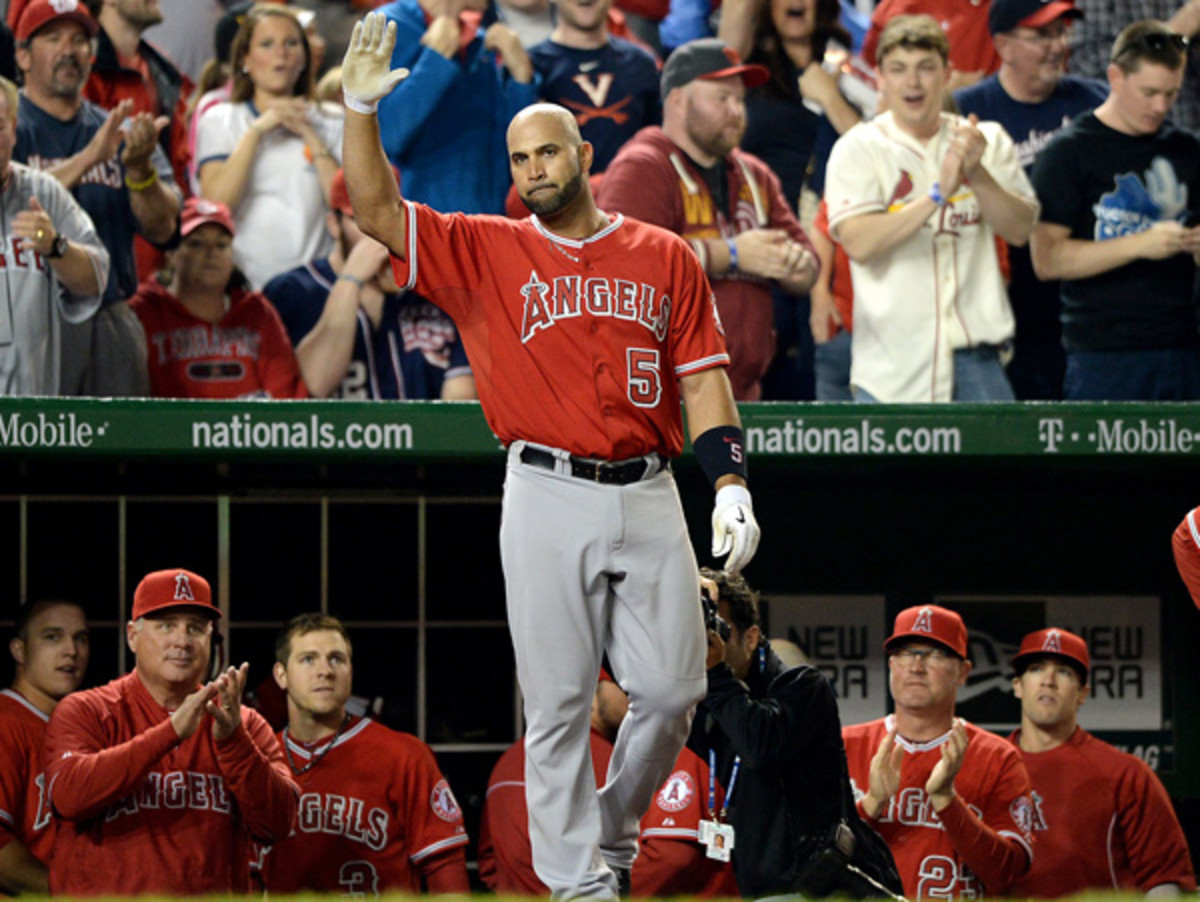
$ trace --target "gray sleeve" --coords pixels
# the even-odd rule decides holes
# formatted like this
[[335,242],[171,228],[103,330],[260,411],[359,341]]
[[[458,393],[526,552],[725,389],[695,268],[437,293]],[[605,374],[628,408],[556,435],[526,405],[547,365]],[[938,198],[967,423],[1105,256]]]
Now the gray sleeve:
[[37,197],[39,202],[50,217],[56,229],[89,255],[100,290],[96,295],[74,296],[56,282],[56,299],[63,317],[69,322],[82,322],[91,317],[100,307],[110,268],[109,253],[99,238],[90,217],[58,180],[42,172],[27,170],[30,180],[30,192]]

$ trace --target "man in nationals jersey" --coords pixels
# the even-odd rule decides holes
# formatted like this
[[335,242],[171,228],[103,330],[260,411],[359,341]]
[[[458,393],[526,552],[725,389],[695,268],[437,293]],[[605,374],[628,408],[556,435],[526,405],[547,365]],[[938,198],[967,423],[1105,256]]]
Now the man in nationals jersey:
[[965,623],[957,613],[932,604],[901,610],[885,648],[888,653],[889,685],[896,711],[884,719],[843,728],[848,765],[860,811],[890,846],[909,898],[977,898],[1009,893],[1014,881],[1027,871],[1033,856],[1030,834],[1032,818],[1029,778],[1015,749],[1004,740],[955,716],[958,687],[964,685],[971,668]]
[[[464,339],[487,422],[509,451],[501,536],[508,616],[526,717],[526,787],[534,868],[556,898],[613,898],[637,851],[638,821],[673,768],[704,685],[704,639],[696,564],[668,461],[682,450],[681,399],[698,459],[717,490],[713,550],[736,572],[751,559],[759,537],[745,480],[744,441],[725,370],[728,363],[709,286],[694,254],[676,235],[598,210],[587,182],[593,156],[569,110],[544,103],[527,108],[512,119],[507,136],[510,168],[520,197],[535,215],[525,220],[442,214],[402,199],[380,145],[376,105],[408,73],[389,70],[395,32],[371,13],[354,31],[343,65],[346,182],[360,228],[389,247],[398,283],[416,289],[454,319]],[[607,652],[614,676],[631,697],[631,710],[618,735],[606,785],[597,791],[588,757],[588,706],[603,653]]]
[[15,635],[9,646],[16,667],[12,687],[0,692],[0,893],[49,893],[47,864],[54,836],[53,819],[46,801],[43,768],[43,743],[46,724],[57,703],[81,684],[89,660],[89,637],[85,615],[77,603],[47,599],[23,605],[17,616]]
[[1194,892],[1197,886],[1187,842],[1164,787],[1146,763],[1099,740],[1077,725],[1077,716],[1088,695],[1089,656],[1086,641],[1067,630],[1053,627],[1026,634],[1012,662],[1014,695],[1022,702],[1021,728],[1008,738],[1020,751],[1033,787],[1033,828],[1037,852],[1031,869],[1009,888],[1012,896],[1054,898],[1102,888],[1154,894]]
[[213,604],[210,586],[204,578],[182,568],[149,573],[137,587],[125,636],[136,661],[133,672],[100,687],[68,695],[56,708],[46,731],[45,756],[49,800],[59,821],[50,864],[50,892],[70,896],[161,894],[184,895],[247,893],[252,842],[267,844],[287,836],[295,819],[299,789],[289,776],[282,752],[266,720],[240,703],[249,666],[229,667],[211,682],[201,683],[208,670],[212,629],[221,612]]
[[264,884],[269,893],[328,892],[357,897],[392,892],[420,893],[423,885],[429,892],[469,893],[464,850],[468,841],[459,807],[428,746],[415,737],[351,715],[346,709],[352,682],[351,642],[341,621],[324,614],[302,614],[288,623],[276,641],[275,681],[287,695],[288,723],[278,738],[302,792],[296,826],[289,837],[275,844],[264,858]]

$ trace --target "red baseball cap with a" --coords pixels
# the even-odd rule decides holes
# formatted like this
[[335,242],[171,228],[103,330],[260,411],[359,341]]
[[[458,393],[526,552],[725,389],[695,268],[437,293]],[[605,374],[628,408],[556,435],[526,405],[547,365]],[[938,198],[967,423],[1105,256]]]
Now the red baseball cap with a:
[[45,26],[59,20],[66,19],[78,22],[92,38],[98,34],[99,26],[84,4],[76,0],[32,0],[22,12],[17,22],[14,35],[17,40],[23,42],[27,41],[38,31]]
[[922,605],[908,608],[900,612],[895,619],[893,633],[884,643],[885,650],[890,651],[906,640],[935,642],[947,648],[963,659],[967,658],[967,630],[961,616],[955,612],[936,605]]
[[191,197],[184,204],[181,215],[181,236],[185,237],[200,226],[211,223],[219,225],[232,235],[236,234],[231,212],[225,204],[197,197]]
[[136,620],[143,616],[169,610],[184,609],[207,616],[214,620],[221,618],[220,610],[213,604],[210,584],[202,576],[184,569],[170,569],[152,572],[143,578],[135,590],[133,607],[131,619]]
[[1050,627],[1027,634],[1023,639],[1017,654],[1010,660],[1016,675],[1020,676],[1035,658],[1049,656],[1061,658],[1074,667],[1079,674],[1082,682],[1086,683],[1090,666],[1090,658],[1086,642],[1083,638],[1067,630],[1055,627]]

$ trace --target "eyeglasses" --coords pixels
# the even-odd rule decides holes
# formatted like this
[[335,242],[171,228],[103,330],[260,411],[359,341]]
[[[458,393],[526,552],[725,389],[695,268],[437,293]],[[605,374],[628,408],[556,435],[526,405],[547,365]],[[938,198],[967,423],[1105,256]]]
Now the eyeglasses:
[[1044,49],[1057,42],[1066,42],[1069,37],[1069,30],[1067,26],[1061,26],[1035,29],[1028,32],[1021,32],[1013,31],[1009,32],[1009,36]]
[[891,657],[901,666],[908,667],[918,660],[924,665],[941,666],[956,658],[951,652],[938,648],[904,648],[891,653]]
[[1139,34],[1127,41],[1121,49],[1113,53],[1111,59],[1115,62],[1118,58],[1137,51],[1144,51],[1150,54],[1159,54],[1165,52],[1169,48],[1178,53],[1186,53],[1189,46],[1189,38],[1178,33],[1153,31]]

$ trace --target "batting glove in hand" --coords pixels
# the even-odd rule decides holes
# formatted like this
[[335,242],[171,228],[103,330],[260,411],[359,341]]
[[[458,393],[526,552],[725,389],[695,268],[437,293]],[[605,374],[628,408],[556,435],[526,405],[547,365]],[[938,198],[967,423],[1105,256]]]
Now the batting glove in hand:
[[712,519],[713,530],[712,553],[715,558],[729,553],[724,568],[727,573],[737,574],[748,564],[755,554],[760,538],[760,530],[752,510],[751,495],[746,487],[739,485],[726,485],[717,491]]
[[410,73],[407,68],[391,69],[391,60],[396,40],[396,23],[388,21],[385,15],[372,12],[355,25],[342,65],[342,81],[344,104],[352,111],[367,114],[374,113],[380,100]]

